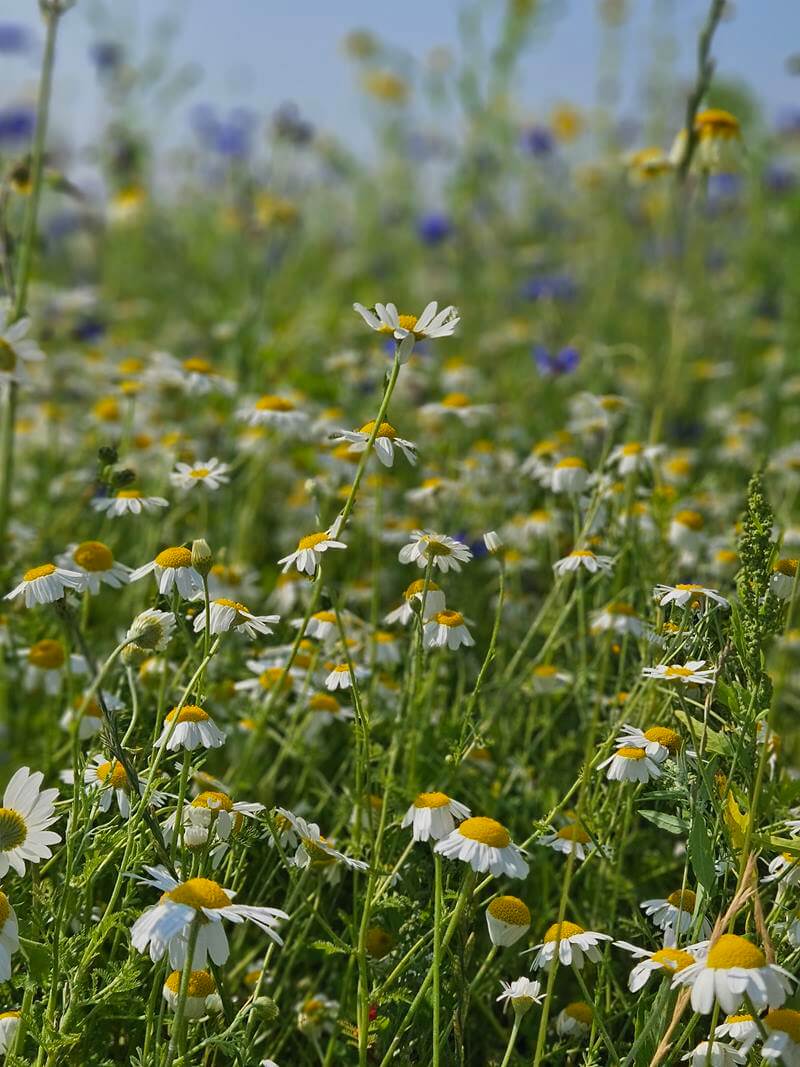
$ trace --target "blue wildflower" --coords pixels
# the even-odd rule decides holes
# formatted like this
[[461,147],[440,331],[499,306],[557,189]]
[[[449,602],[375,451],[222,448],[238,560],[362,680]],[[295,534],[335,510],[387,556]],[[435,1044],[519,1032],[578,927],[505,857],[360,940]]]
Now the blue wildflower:
[[541,125],[534,125],[523,131],[520,140],[523,149],[531,155],[538,158],[550,155],[555,147],[555,139],[549,128]]
[[578,350],[572,346],[565,347],[556,353],[552,353],[543,345],[534,345],[532,352],[532,356],[541,375],[545,377],[551,377],[560,376],[572,373],[577,369],[580,359]]
[[424,243],[430,245],[437,245],[446,240],[453,233],[453,226],[448,216],[442,213],[432,212],[423,216],[419,219],[417,229],[419,236]]

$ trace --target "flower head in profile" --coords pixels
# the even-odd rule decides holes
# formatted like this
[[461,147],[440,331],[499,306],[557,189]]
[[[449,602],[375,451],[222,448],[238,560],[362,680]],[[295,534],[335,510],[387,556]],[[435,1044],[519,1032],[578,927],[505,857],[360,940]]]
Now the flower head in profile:
[[[641,907],[657,928],[663,931],[666,945],[674,945],[678,936],[687,933],[693,925],[697,902],[697,895],[692,889],[682,888],[670,893],[666,899],[656,898],[643,901]],[[703,939],[710,937],[711,929],[709,922],[703,917],[699,928]]]
[[524,902],[517,897],[509,895],[501,895],[492,899],[486,909],[485,915],[490,939],[493,945],[505,947],[511,946],[526,934],[531,924],[531,917],[530,910]]
[[245,605],[226,598],[218,598],[210,601],[208,612],[203,608],[195,617],[193,624],[194,631],[198,633],[207,628],[212,635],[233,631],[245,634],[253,640],[259,636],[273,634],[271,627],[280,621],[280,615],[254,615]]
[[736,1012],[746,995],[757,1010],[779,1008],[791,992],[796,979],[782,967],[767,963],[763,952],[753,943],[738,935],[724,933],[715,943],[696,946],[701,957],[696,963],[677,973],[673,980],[673,986],[686,985],[691,986],[691,1002],[693,1010],[701,1014],[710,1014],[716,1001],[726,1014]]
[[133,641],[138,647],[148,651],[164,651],[172,637],[176,624],[175,614],[154,609],[148,609],[136,616],[127,632],[126,638]]
[[19,948],[18,924],[16,914],[6,894],[0,889],[0,982],[7,982],[11,976],[11,957]]
[[580,1038],[589,1033],[593,1022],[593,1011],[590,1005],[582,1001],[568,1003],[558,1015],[556,1021],[556,1029],[559,1036],[564,1037]]
[[159,509],[168,507],[169,503],[165,498],[157,496],[144,496],[139,489],[120,489],[113,496],[103,496],[95,497],[92,501],[92,506],[96,511],[103,512],[111,518],[117,518],[127,514],[138,515],[155,512]]
[[596,555],[593,551],[585,549],[575,549],[552,565],[557,577],[584,569],[590,574],[594,574],[600,572],[608,574],[613,570],[613,558],[602,555]]
[[87,541],[69,547],[66,552],[59,560],[59,564],[69,570],[76,571],[84,576],[84,586],[92,595],[97,595],[102,585],[117,589],[127,584],[132,569],[114,559],[111,549],[103,542],[95,541]]
[[[183,1009],[185,1018],[192,1020],[201,1018],[208,1014],[216,1013],[222,1010],[222,1003],[213,977],[208,970],[192,970],[189,976],[186,996]],[[182,970],[174,970],[167,977],[163,986],[163,997],[171,1011],[175,1011],[178,1002],[182,976]]]
[[225,743],[226,735],[214,722],[210,715],[199,705],[187,704],[171,709],[166,715],[162,731],[157,743],[160,746],[164,744],[169,752],[181,749],[192,751],[198,748],[219,748]]
[[612,755],[598,765],[599,770],[607,769],[606,776],[609,780],[622,782],[629,781],[644,783],[660,777],[662,772],[657,762],[648,756],[645,748],[627,745],[616,749]]
[[435,614],[425,622],[423,632],[423,645],[427,648],[447,648],[454,651],[461,647],[472,647],[475,642],[467,627],[464,617],[461,613],[454,610],[445,609]]
[[593,931],[588,931],[577,924],[567,921],[560,923],[554,923],[546,930],[543,942],[526,951],[537,953],[533,961],[532,968],[550,970],[556,957],[563,966],[575,966],[579,971],[583,967],[585,958],[593,962],[599,962],[601,958],[600,943],[613,940],[609,935]]
[[85,575],[77,570],[68,570],[51,563],[45,563],[26,571],[19,584],[5,596],[5,600],[13,600],[22,595],[26,609],[36,604],[52,603],[64,597],[67,589],[82,590],[85,586]]
[[510,983],[503,981],[501,994],[496,998],[498,1002],[503,1002],[506,1008],[512,1008],[516,1015],[523,1015],[535,1004],[540,1004],[543,998],[540,982],[521,977]]
[[412,827],[412,836],[414,841],[438,841],[452,832],[457,822],[469,817],[471,813],[469,808],[444,793],[435,791],[418,794],[404,816],[401,824],[402,828]]
[[314,533],[301,538],[295,551],[278,560],[278,564],[283,566],[283,573],[287,573],[292,567],[296,567],[299,573],[313,577],[320,563],[323,553],[330,549],[346,549],[347,545],[336,539],[333,526],[326,531]]
[[358,303],[353,304],[354,309],[369,327],[377,332],[392,336],[399,342],[398,351],[401,361],[410,357],[416,341],[423,339],[436,339],[452,336],[460,320],[456,307],[448,306],[439,311],[437,301],[429,303],[418,317],[412,314],[400,314],[393,303],[377,304],[371,310]]
[[706,660],[692,660],[682,664],[659,664],[654,667],[647,667],[642,669],[642,675],[649,678],[686,685],[713,685],[716,673],[715,668],[705,666]]
[[247,920],[255,924],[279,945],[283,943],[277,931],[278,921],[289,919],[288,915],[280,909],[233,904],[234,893],[210,879],[198,877],[178,882],[164,867],[146,867],[147,877],[138,879],[139,883],[161,890],[162,896],[158,903],[144,912],[134,923],[130,933],[133,947],[141,953],[148,951],[152,961],[157,962],[167,953],[172,968],[181,969],[185,966],[191,925],[198,920],[198,934],[191,967],[202,969],[208,957],[219,966],[229,958],[229,946],[222,920],[239,924]]
[[21,381],[26,375],[26,363],[42,362],[46,357],[35,341],[26,338],[31,326],[31,320],[27,317],[14,319],[12,308],[8,306],[0,311],[0,382]]
[[447,858],[467,863],[477,873],[489,872],[496,877],[524,878],[528,875],[529,867],[520,850],[512,841],[508,830],[499,822],[490,818],[480,816],[467,818],[446,837],[437,842],[434,850]]
[[366,870],[369,866],[364,862],[350,857],[334,847],[332,843],[321,834],[320,828],[316,823],[312,823],[284,808],[277,808],[279,829],[289,847],[295,847],[294,862],[297,867],[311,870],[326,871],[340,864],[354,870]]
[[695,957],[688,951],[672,947],[666,947],[653,951],[639,947],[624,941],[615,941],[614,945],[628,952],[640,961],[634,966],[629,975],[628,986],[631,992],[639,992],[653,975],[672,978],[678,972],[695,963]]
[[190,549],[182,546],[176,546],[165,549],[158,553],[152,561],[134,570],[130,576],[131,583],[153,573],[159,592],[163,595],[169,594],[175,586],[182,598],[191,600],[203,592],[202,578],[192,565],[192,554]]
[[[395,428],[389,423],[384,421],[379,425],[373,446],[376,456],[385,467],[393,467],[396,449],[400,451],[408,462],[413,466],[417,461],[417,447],[413,442],[399,437]],[[375,430],[375,420],[365,423],[358,431],[339,431],[332,435],[332,439],[351,443],[350,453],[357,454],[365,451],[371,436]]]

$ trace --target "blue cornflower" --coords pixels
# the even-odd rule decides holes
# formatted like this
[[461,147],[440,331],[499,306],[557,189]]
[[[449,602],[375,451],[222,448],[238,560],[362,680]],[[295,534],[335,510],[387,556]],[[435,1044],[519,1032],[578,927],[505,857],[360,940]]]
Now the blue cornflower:
[[555,147],[555,138],[548,127],[540,125],[534,125],[524,130],[521,135],[520,141],[523,148],[526,152],[535,157],[544,157],[550,155]]
[[560,376],[572,373],[577,369],[580,359],[578,350],[572,346],[567,346],[556,353],[551,353],[544,345],[534,345],[532,354],[541,376],[550,377]]
[[567,275],[543,275],[529,279],[522,287],[522,295],[531,301],[546,300],[571,300],[576,294],[576,286],[573,280]]
[[27,141],[32,137],[35,126],[35,112],[32,106],[24,104],[14,104],[0,110],[0,145],[9,144],[17,144]]
[[419,219],[417,229],[419,236],[424,243],[430,245],[436,245],[446,240],[453,231],[453,226],[448,216],[442,213],[432,212],[423,216]]

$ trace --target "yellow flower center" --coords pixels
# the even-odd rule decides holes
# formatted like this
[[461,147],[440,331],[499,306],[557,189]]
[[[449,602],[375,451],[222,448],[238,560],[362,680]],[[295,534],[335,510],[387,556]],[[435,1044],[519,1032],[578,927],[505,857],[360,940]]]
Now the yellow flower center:
[[788,1034],[794,1043],[800,1043],[800,1011],[784,1008],[769,1011],[764,1020],[765,1028],[769,1031],[780,1031]]
[[33,666],[43,670],[54,670],[63,666],[65,659],[65,652],[60,642],[54,639],[43,639],[30,647],[27,654],[28,662]]
[[126,773],[122,764],[115,760],[102,762],[96,769],[97,778],[101,783],[108,784],[111,788],[118,789],[128,789],[129,785]]
[[[207,970],[191,971],[188,986],[188,996],[194,998],[205,998],[214,993],[216,989],[214,979]],[[182,971],[174,971],[166,978],[165,985],[172,993],[178,995],[180,988],[182,976]]]
[[580,935],[585,933],[585,929],[576,924],[566,921],[560,924],[556,923],[550,926],[546,932],[543,939],[545,944],[552,943],[562,940],[566,940],[574,936]]
[[445,807],[450,803],[450,798],[445,794],[441,792],[424,792],[419,794],[415,797],[414,804],[414,808],[431,808],[435,809]]
[[744,1013],[740,1014],[728,1015],[724,1021],[728,1024],[734,1024],[753,1021],[753,1016],[748,1013]]
[[20,1012],[16,1011],[9,1011],[7,1012],[0,1013],[0,1021],[7,1019],[20,1019]]
[[723,934],[707,955],[706,967],[716,969],[740,968],[749,969],[756,969],[763,968],[766,964],[765,956],[757,946],[737,935]]
[[794,578],[797,572],[798,560],[788,558],[785,558],[778,560],[774,567],[774,571],[788,577]]
[[458,409],[470,406],[471,400],[467,394],[460,392],[453,392],[445,396],[441,402],[441,406]]
[[625,746],[617,750],[615,755],[622,758],[637,761],[644,759],[646,755],[645,749],[639,747]]
[[738,119],[728,111],[717,108],[709,108],[698,113],[695,118],[695,129],[701,139],[717,137],[725,139],[737,139],[740,135],[740,125]]
[[194,705],[186,705],[180,708],[174,708],[170,710],[166,717],[166,721],[170,723],[177,718],[177,723],[192,722],[199,722],[208,721],[210,717],[201,707]]
[[570,555],[571,557],[586,558],[595,558],[595,553],[589,550],[576,550],[571,551]]
[[665,675],[667,677],[690,677],[694,672],[690,669],[686,667],[677,665],[673,665],[666,668]]
[[239,615],[250,614],[249,609],[243,604],[227,598],[216,598],[212,603],[235,610]]
[[333,714],[337,714],[340,710],[340,706],[337,700],[328,694],[323,693],[313,694],[308,703],[309,709],[313,711],[325,712]]
[[386,955],[394,946],[395,940],[391,933],[379,927],[371,927],[367,932],[365,940],[365,946],[369,955],[379,959]]
[[199,911],[204,908],[217,910],[227,907],[230,903],[230,897],[218,883],[209,879],[199,877],[190,879],[163,895],[162,900],[167,899],[175,903],[189,906]]
[[227,812],[233,812],[233,802],[230,797],[223,793],[218,791],[204,791],[197,796],[191,803],[191,807],[202,808],[214,811],[223,810]]
[[157,566],[167,569],[177,569],[191,566],[191,552],[188,548],[182,547],[171,547],[162,551],[156,556],[154,561]]
[[454,627],[464,625],[464,619],[460,612],[447,609],[437,613],[434,618],[439,624],[449,627]]
[[489,903],[487,910],[492,917],[511,925],[529,927],[531,919],[530,912],[526,904],[515,896],[508,895],[497,897]]
[[586,470],[586,464],[580,457],[565,457],[558,462],[555,466],[556,469],[579,469]]
[[[279,667],[272,667],[264,670],[259,676],[258,681],[262,688],[268,690],[278,683],[283,674],[283,668]],[[283,688],[288,689],[291,685],[291,679],[287,673],[283,683]]]
[[320,622],[333,624],[336,623],[336,616],[334,612],[330,611],[321,611],[316,613],[312,617],[313,619]]
[[11,907],[7,896],[0,890],[0,933],[2,930],[11,913]]
[[142,494],[139,490],[133,489],[126,490],[119,490],[116,494],[116,499],[140,499]]
[[23,581],[28,582],[32,582],[40,578],[48,576],[52,574],[56,571],[56,566],[50,562],[26,571],[23,577]]
[[280,412],[287,412],[295,410],[295,405],[289,400],[283,397],[271,395],[263,395],[255,404],[256,410],[266,410]]
[[10,851],[22,845],[27,837],[27,826],[23,817],[16,809],[0,807],[0,852]]
[[696,904],[696,895],[692,890],[685,889],[673,892],[667,898],[668,903],[683,911],[689,912],[693,912]]
[[640,454],[642,451],[642,445],[637,442],[631,442],[622,446],[621,453],[625,456],[634,456]]
[[213,373],[214,368],[208,360],[202,357],[191,357],[183,360],[183,368],[190,373],[203,374],[207,375]]
[[[382,422],[378,428],[377,437],[393,439],[397,437],[397,432],[395,428],[387,422]],[[358,432],[364,434],[371,435],[375,426],[375,419],[362,426]]]
[[328,534],[325,532],[320,532],[303,537],[298,543],[298,551],[313,549],[318,545],[328,539]]
[[703,529],[704,525],[704,520],[701,514],[692,510],[681,510],[674,517],[674,521],[679,524],[685,526],[694,531],[699,531]]
[[590,840],[590,836],[582,827],[576,824],[571,824],[559,829],[556,835],[559,839],[587,844]]
[[668,749],[673,754],[678,751],[682,743],[680,735],[677,732],[665,727],[655,726],[646,730],[644,733],[645,738],[649,741],[657,743]]
[[695,963],[694,957],[688,952],[673,948],[663,948],[652,954],[651,961],[657,963],[664,969],[672,973],[676,973]]
[[564,1010],[566,1015],[580,1022],[586,1026],[591,1026],[593,1015],[591,1007],[586,1002],[572,1002],[566,1006]]
[[[404,592],[404,599],[408,601],[414,597],[422,594],[425,587],[425,579],[418,579],[411,583]],[[439,591],[440,587],[433,581],[428,581],[428,592],[435,591]]]
[[190,477],[197,479],[202,479],[208,477],[210,472],[209,468],[203,467],[193,469],[190,473]]
[[629,604],[621,602],[612,602],[604,609],[608,614],[615,615],[628,616],[630,617],[635,615],[634,608]]
[[111,550],[104,544],[98,541],[86,541],[76,547],[73,553],[73,559],[77,565],[88,571],[94,572],[110,570],[113,564],[113,556]]
[[459,827],[459,833],[468,839],[477,841],[494,848],[504,848],[508,846],[511,840],[510,834],[503,825],[493,819],[485,817],[471,817],[462,822]]

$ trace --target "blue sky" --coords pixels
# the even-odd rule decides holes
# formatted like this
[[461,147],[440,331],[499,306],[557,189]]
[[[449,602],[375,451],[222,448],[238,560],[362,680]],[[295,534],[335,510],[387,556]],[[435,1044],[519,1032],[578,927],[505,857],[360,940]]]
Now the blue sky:
[[[169,13],[181,24],[170,54],[175,64],[191,62],[203,70],[201,83],[170,117],[149,114],[149,125],[159,127],[163,139],[173,143],[184,134],[192,102],[209,101],[220,106],[246,105],[266,114],[287,99],[295,100],[313,124],[364,148],[369,142],[368,123],[352,66],[342,53],[341,41],[348,29],[366,28],[419,60],[439,44],[457,50],[459,0],[186,0],[107,0],[105,7],[116,10],[110,23],[135,60],[145,52],[145,42],[164,15]],[[800,79],[787,75],[784,62],[793,48],[800,48],[800,0],[738,0],[734,18],[720,27],[714,49],[720,75],[740,78],[755,88],[771,118],[800,98]],[[520,112],[534,118],[544,116],[552,102],[565,99],[589,106],[594,101],[601,41],[594,0],[546,0],[553,13],[548,30],[527,60],[516,90]],[[83,143],[104,112],[102,93],[86,56],[98,32],[91,19],[98,0],[80,0],[63,20],[54,96],[56,124],[71,137]],[[696,34],[709,0],[628,0],[633,16],[620,36],[624,111],[634,112],[645,74],[653,62],[654,15],[665,12],[677,45],[676,71],[686,79],[693,69]],[[0,64],[0,92],[4,100],[34,91],[37,65],[33,56],[13,58]],[[24,7],[31,12],[27,20],[41,39],[34,0],[0,0],[0,20],[18,20]],[[481,4],[489,36],[496,27],[503,0],[484,0]]]

